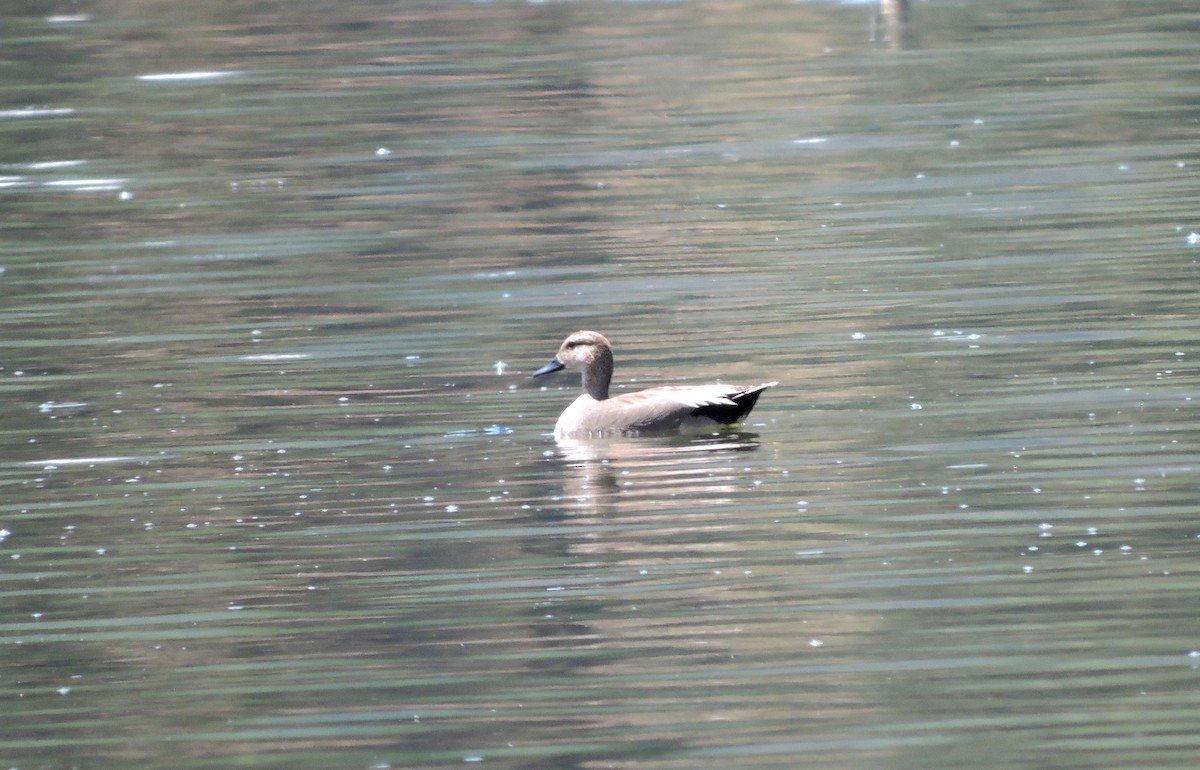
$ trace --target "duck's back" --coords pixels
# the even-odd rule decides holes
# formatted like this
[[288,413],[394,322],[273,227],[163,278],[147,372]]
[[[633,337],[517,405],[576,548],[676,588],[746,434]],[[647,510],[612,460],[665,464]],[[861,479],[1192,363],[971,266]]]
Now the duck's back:
[[762,391],[778,383],[772,382],[752,388],[718,384],[693,386],[663,386],[598,400],[585,392],[560,415],[554,432],[561,437],[589,435],[621,434],[675,430],[685,425],[708,426],[736,423],[752,409]]

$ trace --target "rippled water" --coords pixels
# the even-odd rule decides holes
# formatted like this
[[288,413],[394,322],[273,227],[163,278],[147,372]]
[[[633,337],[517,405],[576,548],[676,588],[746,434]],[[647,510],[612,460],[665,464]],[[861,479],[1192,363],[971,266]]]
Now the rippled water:
[[[8,767],[571,768],[1193,768],[1200,760],[1200,666],[1196,286],[1198,281],[1195,10],[1191,3],[916,2],[903,24],[872,6],[813,3],[162,3],[116,0],[75,11],[25,4],[9,13],[0,78],[0,657],[0,757]],[[619,390],[667,382],[779,380],[741,428],[704,435],[556,443],[548,432],[579,386],[574,376],[529,380],[568,332],[594,327],[615,341]]]

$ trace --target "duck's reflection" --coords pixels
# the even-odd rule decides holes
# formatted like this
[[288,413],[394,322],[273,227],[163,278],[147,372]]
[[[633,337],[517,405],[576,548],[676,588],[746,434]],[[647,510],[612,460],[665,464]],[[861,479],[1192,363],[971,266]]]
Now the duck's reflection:
[[903,49],[908,48],[911,42],[908,24],[909,10],[909,0],[880,0],[878,14],[871,17],[871,41],[882,41],[897,49]]
[[657,506],[678,496],[693,501],[699,496],[711,503],[728,502],[740,486],[735,480],[734,455],[759,448],[758,434],[738,432],[719,432],[701,436],[621,437],[588,440],[560,439],[556,448],[564,463],[563,500],[568,513],[598,515],[618,512],[624,505]]

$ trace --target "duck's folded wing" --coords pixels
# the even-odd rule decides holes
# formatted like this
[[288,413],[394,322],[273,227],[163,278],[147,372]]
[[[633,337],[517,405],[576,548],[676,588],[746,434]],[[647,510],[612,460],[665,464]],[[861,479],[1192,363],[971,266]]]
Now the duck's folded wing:
[[632,428],[642,430],[673,428],[692,417],[710,420],[717,424],[733,423],[750,411],[762,391],[777,383],[771,383],[752,388],[745,388],[729,385],[670,386],[654,388],[609,399],[609,403],[627,417]]

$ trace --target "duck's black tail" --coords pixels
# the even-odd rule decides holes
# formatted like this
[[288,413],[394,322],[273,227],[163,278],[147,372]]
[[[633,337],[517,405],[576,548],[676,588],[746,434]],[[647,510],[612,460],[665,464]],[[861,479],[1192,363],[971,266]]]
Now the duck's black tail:
[[778,384],[777,382],[771,382],[732,393],[728,397],[730,404],[710,404],[702,406],[693,411],[692,415],[711,419],[720,424],[732,424],[740,422],[752,410],[763,391]]

